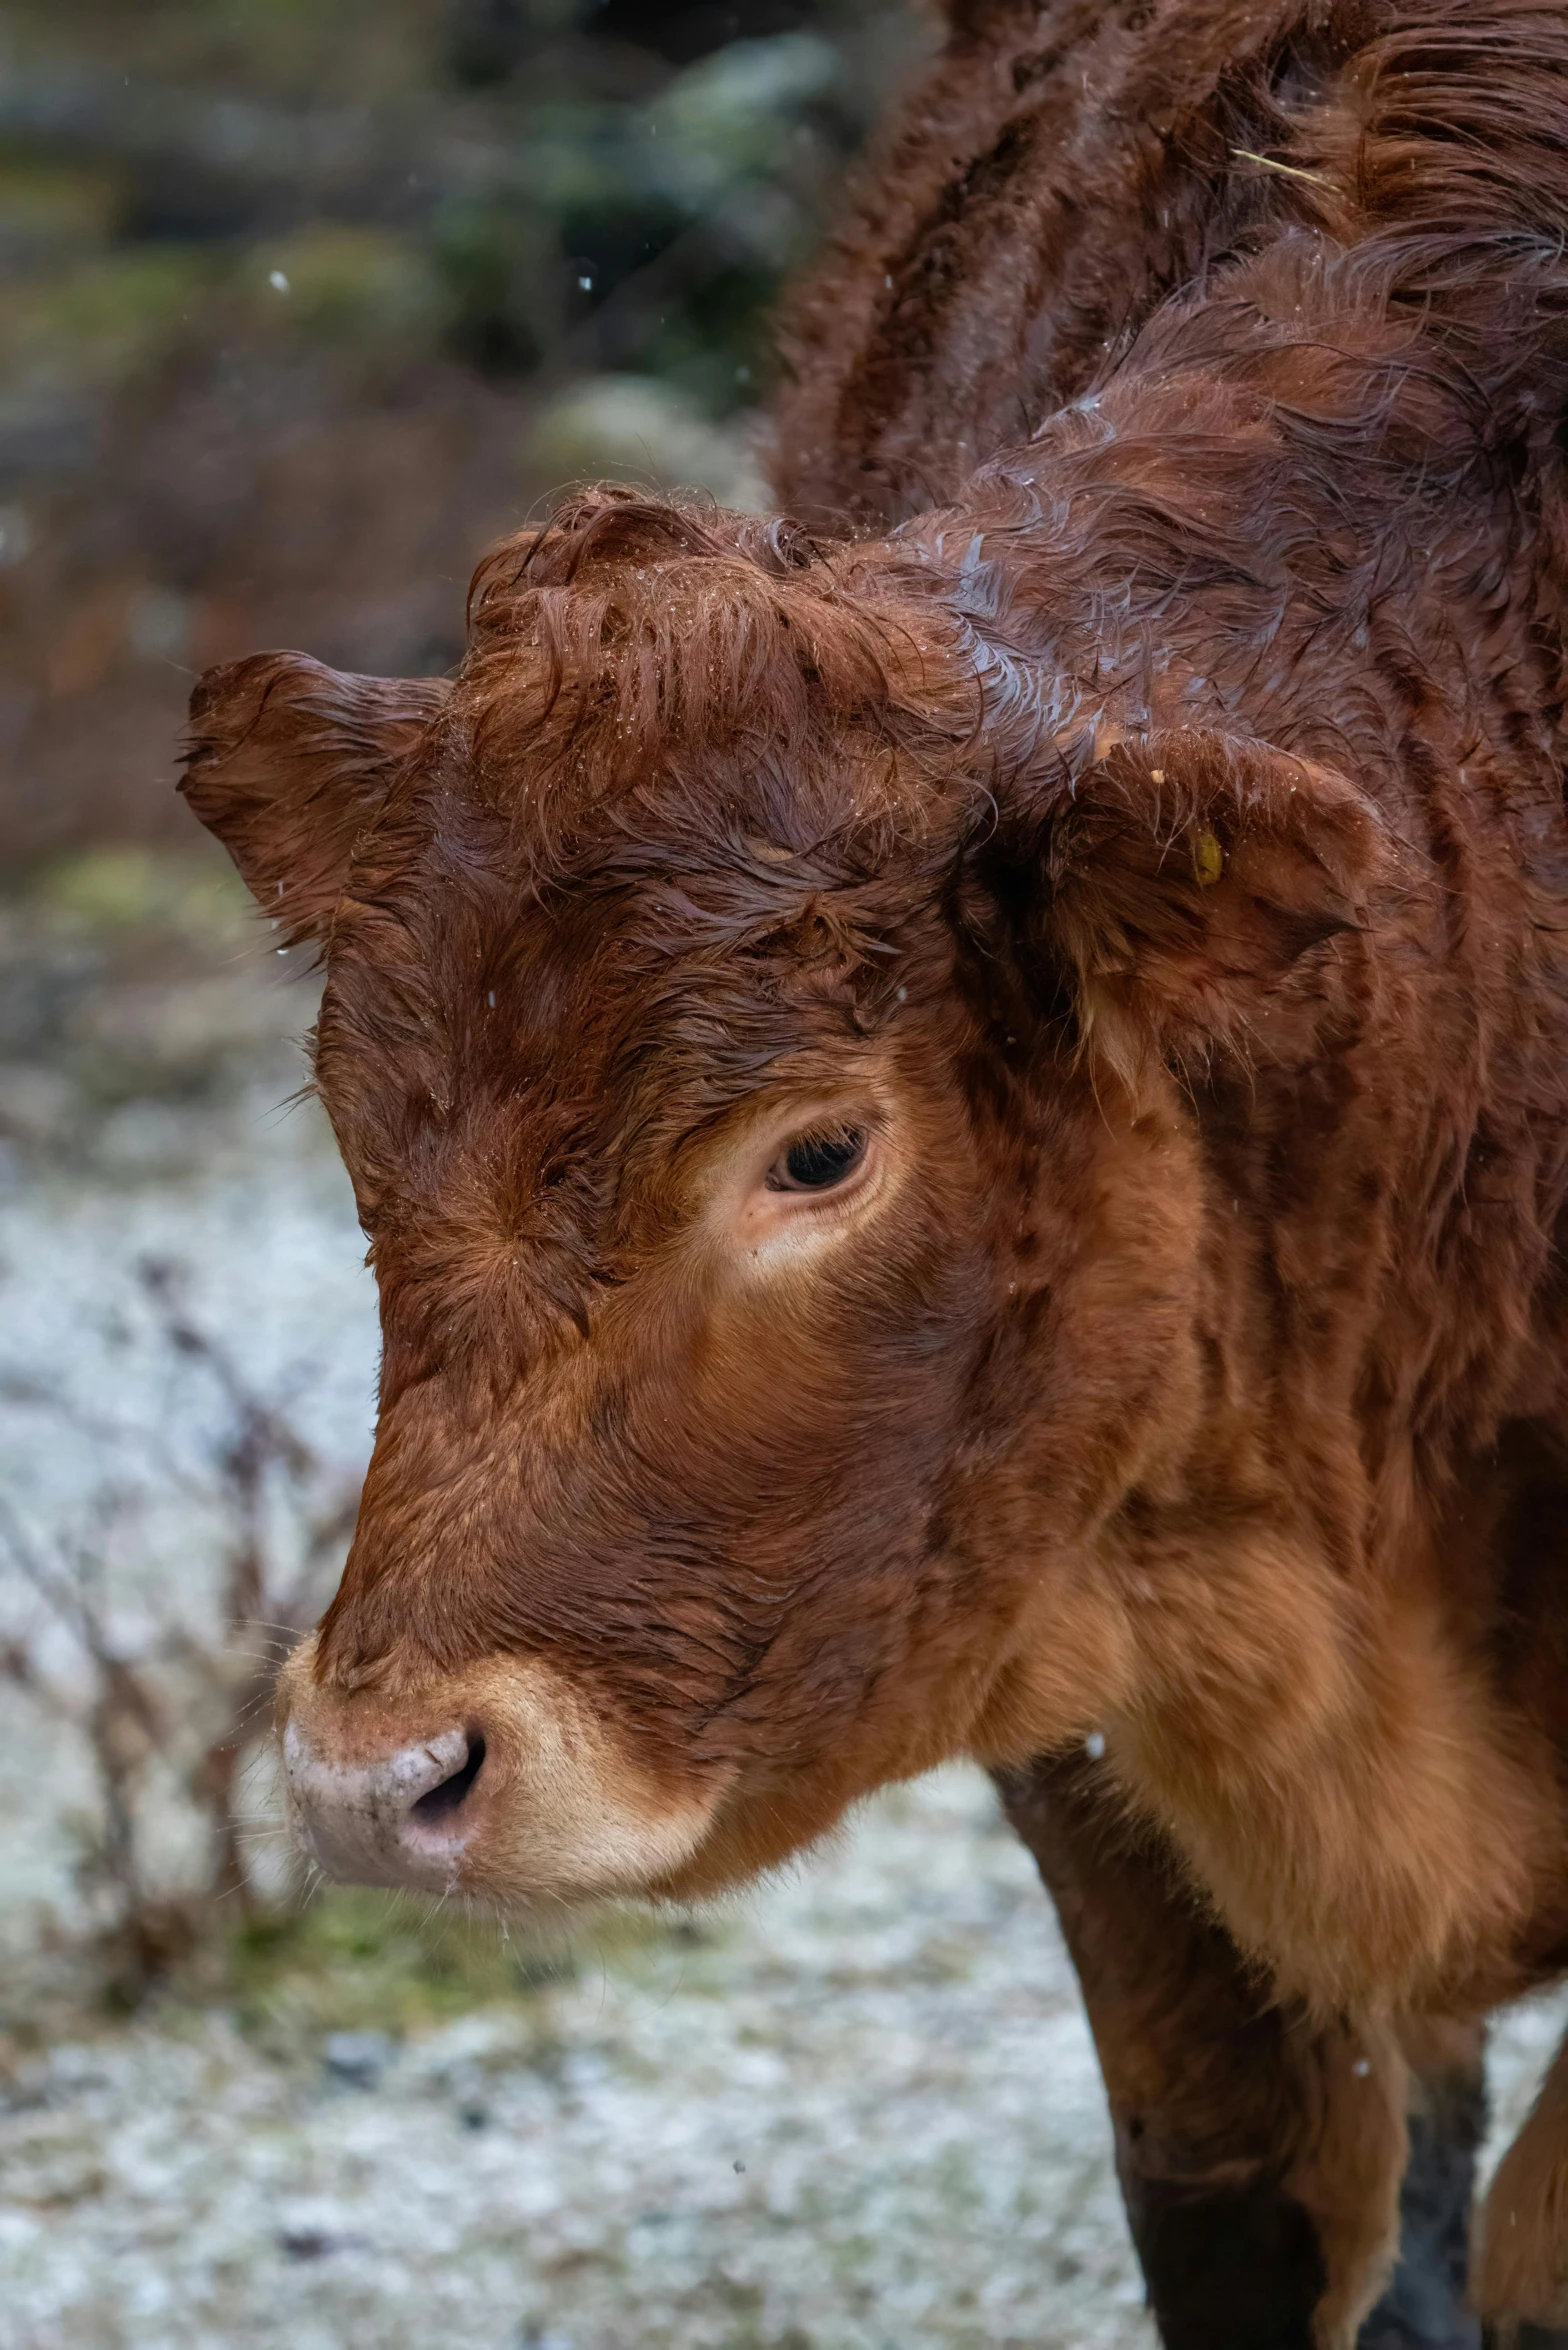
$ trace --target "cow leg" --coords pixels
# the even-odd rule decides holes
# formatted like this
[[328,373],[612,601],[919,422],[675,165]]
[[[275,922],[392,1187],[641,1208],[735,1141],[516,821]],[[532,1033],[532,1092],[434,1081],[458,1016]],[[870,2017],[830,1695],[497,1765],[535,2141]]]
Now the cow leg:
[[[1119,2178],[1153,2313],[1168,2350],[1349,2350],[1393,2263],[1406,2152],[1406,2065],[1391,2037],[1363,2037],[1340,2025],[1317,2026],[1271,1999],[1220,1928],[1182,1890],[1166,1855],[1114,1816],[1086,1763],[1047,1763],[998,1779],[1007,1814],[1033,1854],[1056,1905],[1081,1985],[1111,2104]],[[1441,2330],[1416,2333],[1391,2313],[1379,2350],[1432,2350],[1467,2339],[1451,2292],[1434,2296]]]
[[[1358,2337],[1358,2350],[1408,2350],[1408,2346],[1442,2345],[1444,2350],[1568,2350],[1568,2330],[1524,2320],[1483,2326],[1471,2312],[1471,2211],[1477,2160],[1487,2121],[1483,2026],[1427,2025],[1402,2034],[1412,2078],[1408,2118],[1410,2154],[1400,2197],[1400,2253],[1394,2277]],[[1506,2167],[1488,2200],[1485,2226],[1502,2228],[1509,2177]],[[1484,2258],[1474,2297],[1486,2301],[1489,2281]]]
[[1480,2301],[1496,2327],[1496,2342],[1508,2350],[1545,2350],[1568,2339],[1568,2286],[1568,2044],[1566,2040],[1555,2056],[1524,2125],[1503,2158],[1487,2196],[1481,2240]]
[[1470,2222],[1476,2163],[1487,2119],[1483,2026],[1434,2023],[1412,2028],[1402,2037],[1411,2075],[1408,2114],[1409,2156],[1400,2194],[1400,2249],[1394,2276],[1358,2337],[1359,2350],[1406,2350],[1409,2345],[1441,2345],[1443,2350],[1480,2350],[1482,2331],[1468,2304]]

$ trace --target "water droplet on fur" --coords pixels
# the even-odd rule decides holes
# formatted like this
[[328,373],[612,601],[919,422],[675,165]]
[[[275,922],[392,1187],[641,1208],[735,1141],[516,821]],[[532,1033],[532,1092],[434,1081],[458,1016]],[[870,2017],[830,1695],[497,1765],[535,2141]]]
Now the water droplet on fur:
[[1086,1735],[1084,1742],[1084,1750],[1090,1760],[1097,1761],[1103,1758],[1106,1746],[1104,1734],[1097,1730]]

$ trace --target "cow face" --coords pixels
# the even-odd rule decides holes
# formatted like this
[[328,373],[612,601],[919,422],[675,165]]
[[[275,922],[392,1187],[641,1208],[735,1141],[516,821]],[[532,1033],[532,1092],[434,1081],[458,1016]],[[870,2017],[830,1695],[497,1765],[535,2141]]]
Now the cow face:
[[[1030,869],[1055,856],[1054,937],[973,783],[973,715],[952,641],[921,607],[864,616],[778,552],[678,515],[627,543],[627,508],[611,504],[505,554],[481,578],[473,649],[455,686],[345,679],[291,654],[236,664],[198,689],[188,794],[279,922],[319,942],[326,971],[314,1066],[368,1232],[384,1327],[378,1434],[342,1589],[281,1683],[283,1753],[303,1828],[329,1870],[551,1908],[614,1892],[691,1896],[770,1864],[830,1825],[858,1794],[959,1751],[1015,1760],[1096,1721],[1130,1670],[1121,1610],[1094,1561],[1094,1526],[1188,1437],[1196,1410],[1196,1160],[1175,1111],[1107,1099],[1082,1047],[1091,984],[1104,1028],[1147,1017],[1117,975],[1127,909],[1096,896],[1068,851],[1029,841]],[[1171,1004],[1213,981],[1202,828],[1135,985],[1157,964]],[[1232,934],[1303,889],[1276,827],[1267,889],[1239,892]]]

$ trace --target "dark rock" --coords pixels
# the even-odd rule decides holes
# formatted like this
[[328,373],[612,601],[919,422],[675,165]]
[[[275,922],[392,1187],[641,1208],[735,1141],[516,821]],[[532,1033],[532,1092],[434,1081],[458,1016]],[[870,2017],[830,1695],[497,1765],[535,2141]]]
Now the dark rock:
[[385,2071],[395,2058],[396,2046],[387,2035],[377,2032],[337,2032],[329,2035],[324,2043],[322,2055],[323,2066],[329,2077],[342,2086],[368,2090],[376,2087]]

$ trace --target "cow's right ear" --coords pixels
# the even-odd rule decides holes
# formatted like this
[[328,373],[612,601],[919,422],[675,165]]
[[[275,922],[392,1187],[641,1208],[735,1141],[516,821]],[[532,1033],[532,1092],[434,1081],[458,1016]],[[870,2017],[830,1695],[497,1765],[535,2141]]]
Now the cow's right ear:
[[389,679],[336,672],[298,652],[260,653],[207,671],[193,691],[181,791],[197,817],[224,844],[261,908],[283,926],[292,942],[325,935],[357,842],[380,810],[391,786],[441,712],[450,690],[446,681]]

